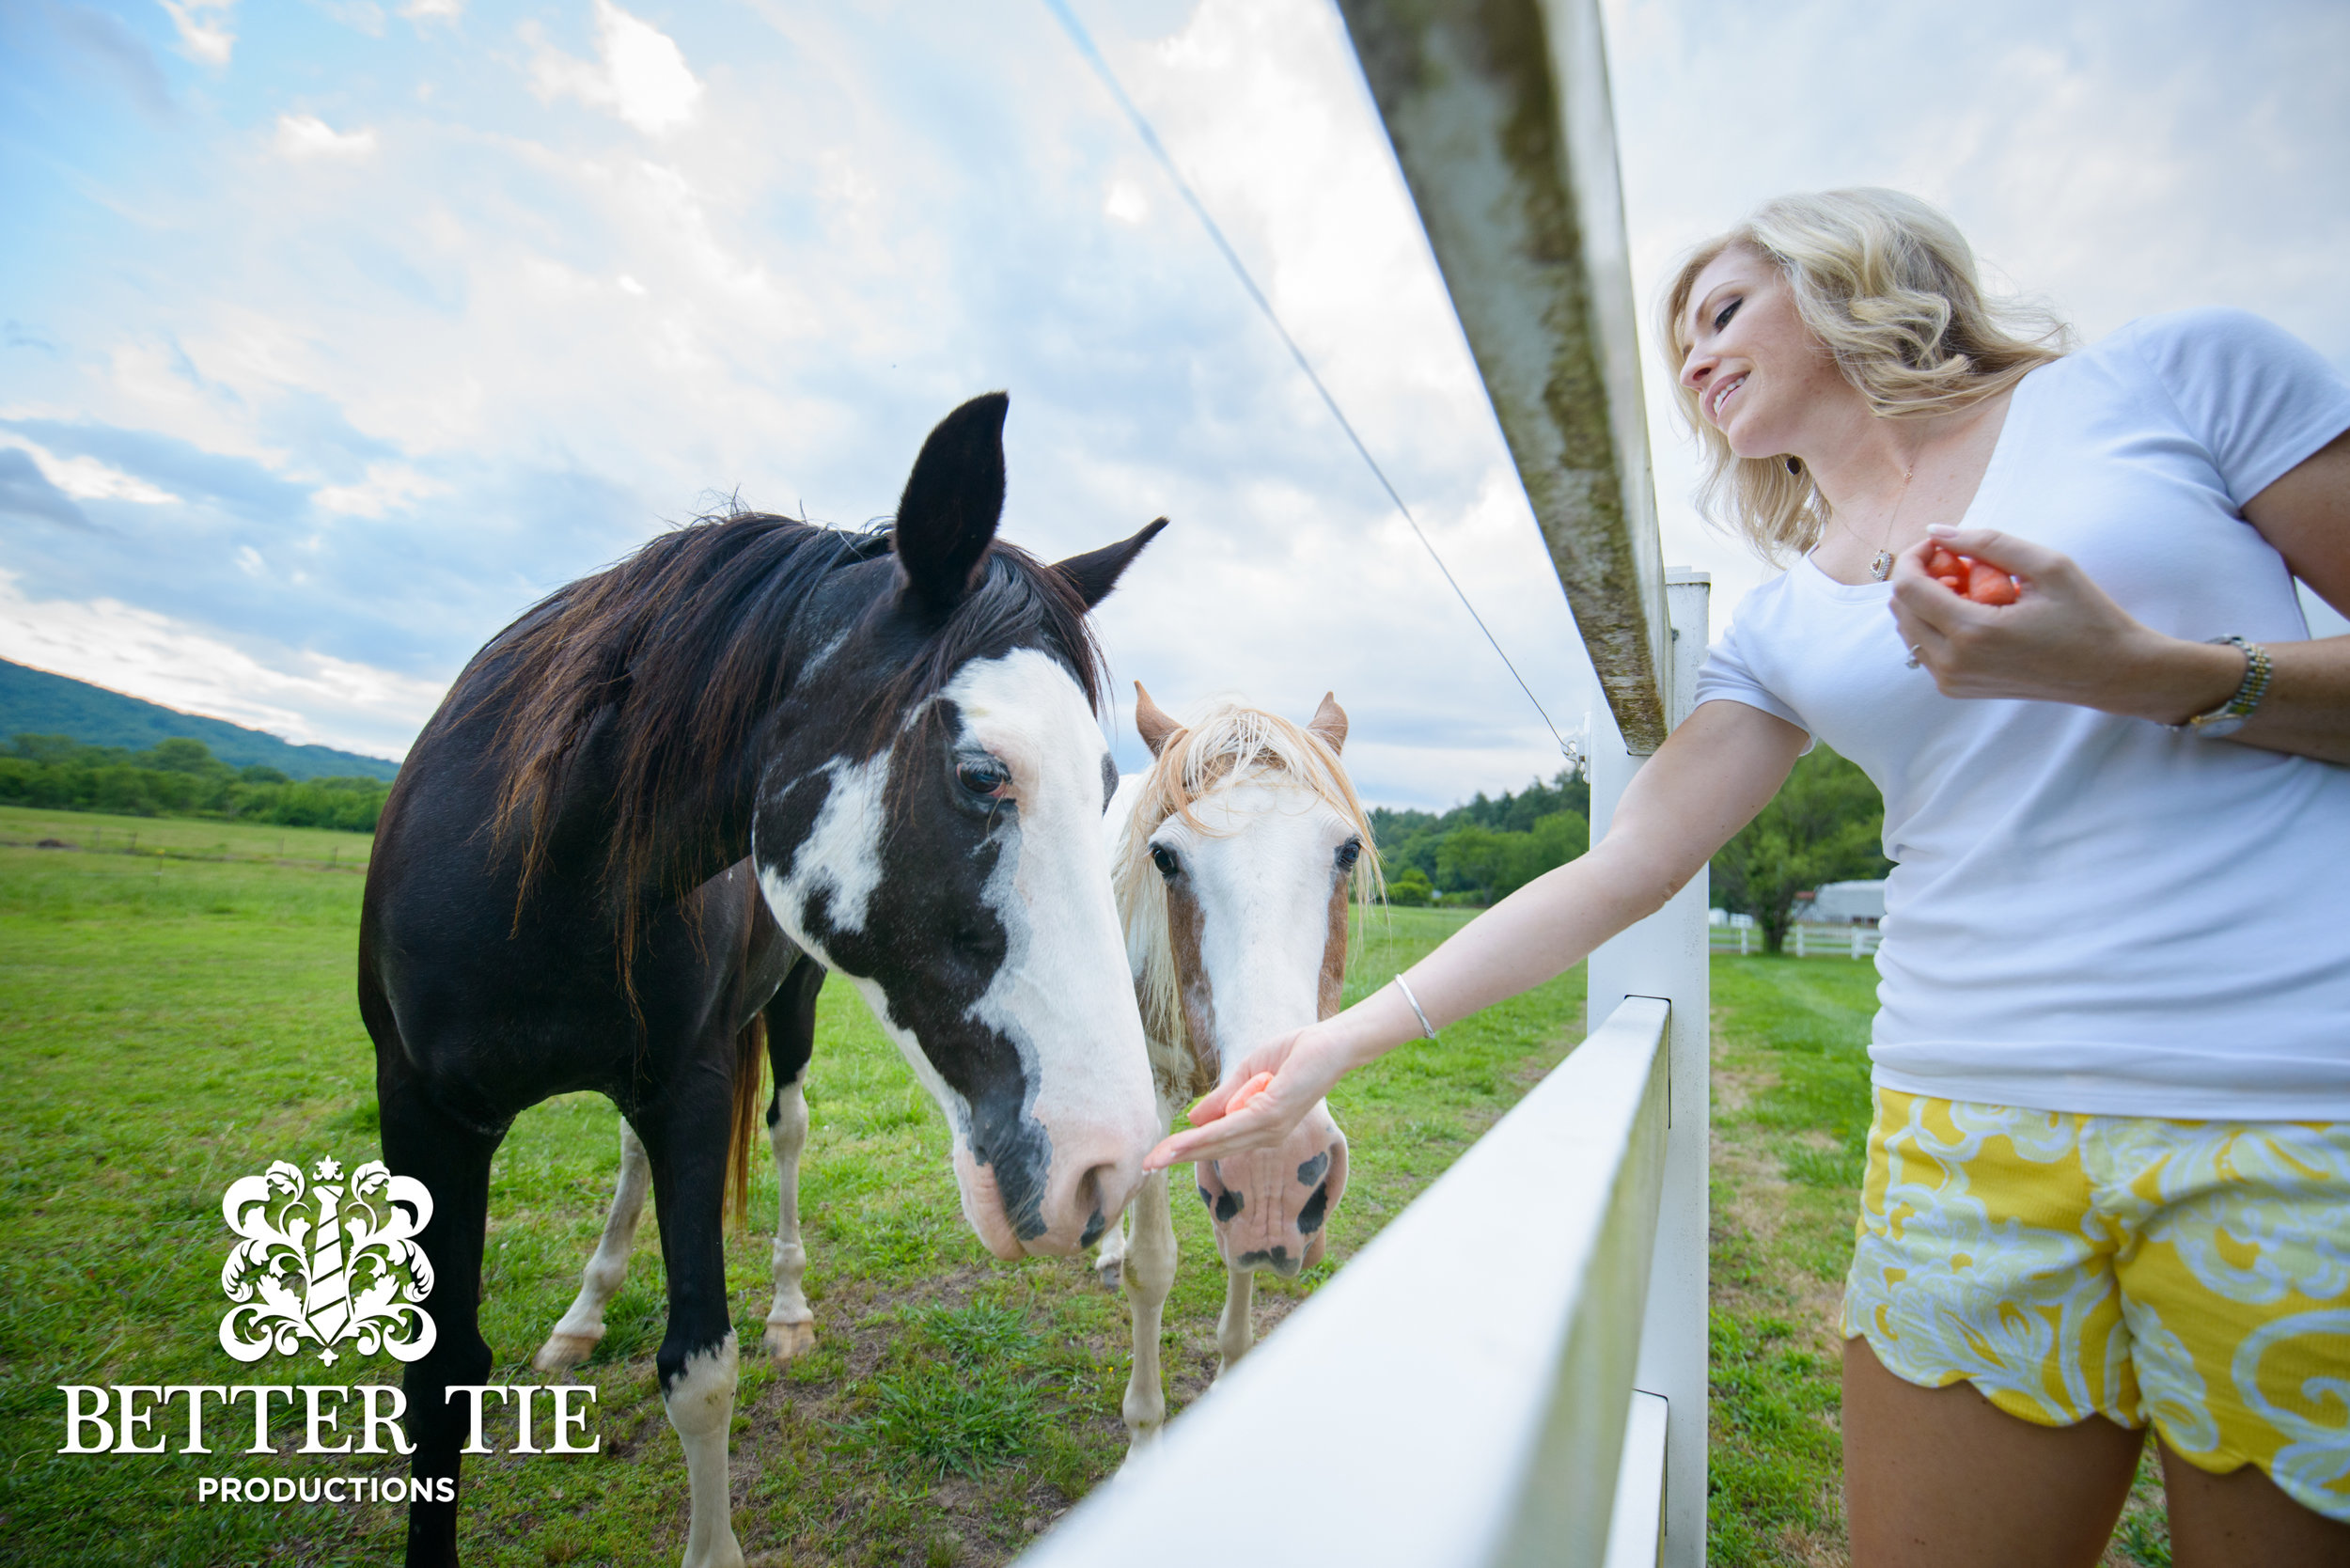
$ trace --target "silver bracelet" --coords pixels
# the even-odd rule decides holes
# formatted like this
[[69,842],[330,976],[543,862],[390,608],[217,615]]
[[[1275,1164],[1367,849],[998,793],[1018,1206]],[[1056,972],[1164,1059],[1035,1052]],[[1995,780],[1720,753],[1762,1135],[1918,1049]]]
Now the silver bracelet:
[[1425,1038],[1433,1041],[1438,1038],[1437,1033],[1430,1024],[1426,1014],[1401,973],[1392,981],[1402,994],[1421,1026]]

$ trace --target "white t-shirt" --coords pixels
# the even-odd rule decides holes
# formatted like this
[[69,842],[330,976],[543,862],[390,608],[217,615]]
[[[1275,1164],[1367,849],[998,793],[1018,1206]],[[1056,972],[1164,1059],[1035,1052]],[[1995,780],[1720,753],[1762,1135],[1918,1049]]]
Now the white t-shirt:
[[[1883,792],[1889,877],[1872,1057],[1875,1083],[1904,1091],[2051,1110],[2195,1119],[2350,1121],[2350,768],[2173,732],[2157,724],[2055,702],[1946,698],[1924,669],[1907,669],[1886,584],[1841,585],[1807,560],[1747,594],[1703,666],[1696,700],[1735,699],[1799,725],[1862,767]],[[2090,349],[2036,369],[2019,384],[1966,525],[1998,528],[2068,554],[2131,614],[2158,632],[2199,640],[2233,633],[2270,645],[2310,636],[2287,566],[2241,514],[2242,504],[2350,427],[2350,386],[2308,347],[2263,320],[2238,311],[2202,310],[2140,320]]]

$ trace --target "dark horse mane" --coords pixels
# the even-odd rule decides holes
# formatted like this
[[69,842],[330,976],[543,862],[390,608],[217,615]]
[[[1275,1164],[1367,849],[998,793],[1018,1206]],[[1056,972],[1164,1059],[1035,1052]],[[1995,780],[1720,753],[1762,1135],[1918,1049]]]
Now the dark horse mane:
[[[499,776],[493,836],[523,857],[516,919],[550,857],[551,836],[579,770],[589,761],[608,775],[608,831],[599,881],[615,922],[623,981],[631,969],[647,897],[680,899],[728,858],[756,781],[744,773],[751,741],[820,646],[801,612],[825,574],[889,553],[890,529],[842,530],[771,514],[738,511],[697,520],[653,539],[610,568],[556,589],[493,642],[498,666],[476,704],[504,708],[488,762]],[[1065,663],[1098,712],[1104,674],[1081,595],[1064,572],[999,540],[989,544],[969,593],[948,612],[933,616],[901,668],[874,692],[856,733],[866,758],[890,742],[892,719],[938,692],[967,659],[1007,642],[1040,639]],[[888,609],[895,596],[881,594],[867,613]]]

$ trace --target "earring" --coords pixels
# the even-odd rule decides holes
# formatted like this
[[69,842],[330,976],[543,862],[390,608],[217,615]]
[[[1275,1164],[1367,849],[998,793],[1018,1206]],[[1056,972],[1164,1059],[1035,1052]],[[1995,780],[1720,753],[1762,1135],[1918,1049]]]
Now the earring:
[[1799,458],[1791,455],[1785,459],[1787,470],[1791,476],[1799,476],[1802,470]]

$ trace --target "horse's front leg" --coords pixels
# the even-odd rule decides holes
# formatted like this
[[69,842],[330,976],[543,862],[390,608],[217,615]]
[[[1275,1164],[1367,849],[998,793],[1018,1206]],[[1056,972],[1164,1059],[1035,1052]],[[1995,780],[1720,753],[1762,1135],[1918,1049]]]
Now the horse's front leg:
[[1254,1273],[1228,1267],[1228,1289],[1224,1307],[1218,1323],[1217,1339],[1220,1352],[1219,1377],[1229,1372],[1253,1346],[1252,1309]]
[[658,1137],[647,1130],[662,1246],[668,1281],[668,1326],[655,1360],[665,1408],[683,1450],[690,1484],[690,1525],[682,1568],[743,1568],[744,1557],[731,1527],[728,1450],[738,1375],[738,1354],[727,1296],[722,1217],[728,1154],[725,1138],[710,1132],[727,1127],[727,1104],[686,1095],[663,1108]]
[[769,1113],[769,1136],[779,1188],[778,1225],[772,1250],[771,1270],[774,1294],[764,1334],[764,1347],[774,1358],[786,1359],[807,1354],[814,1347],[813,1313],[803,1289],[807,1258],[801,1238],[798,1200],[799,1165],[807,1137],[809,1119],[804,1092],[805,1069],[799,1076],[777,1087]]
[[586,1360],[606,1332],[603,1311],[623,1283],[650,1179],[650,1168],[644,1146],[624,1116],[620,1122],[621,1163],[616,1191],[599,1244],[584,1269],[577,1297],[533,1358],[533,1367],[542,1372],[555,1373]]
[[1131,1205],[1133,1235],[1123,1254],[1122,1283],[1130,1307],[1133,1335],[1132,1371],[1120,1410],[1130,1435],[1130,1454],[1154,1442],[1163,1429],[1166,1413],[1160,1359],[1160,1342],[1164,1305],[1170,1292],[1177,1261],[1167,1171],[1161,1170],[1147,1177]]

